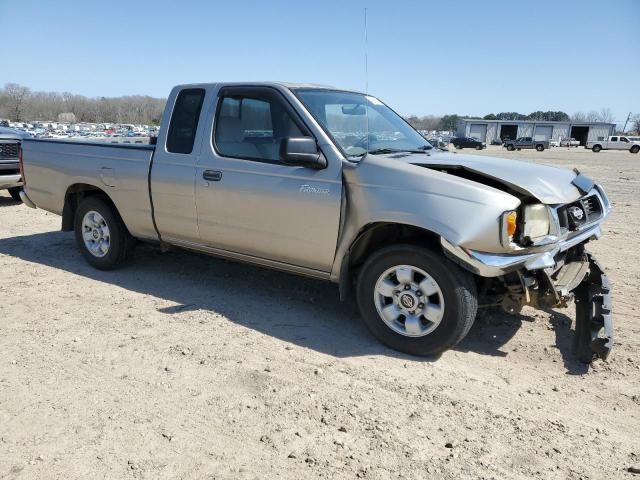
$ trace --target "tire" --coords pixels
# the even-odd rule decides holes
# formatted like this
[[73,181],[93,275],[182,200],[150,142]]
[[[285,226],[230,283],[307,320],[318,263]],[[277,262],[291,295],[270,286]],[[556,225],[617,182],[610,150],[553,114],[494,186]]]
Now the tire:
[[475,147],[477,151],[478,150],[482,150],[482,146],[480,145]]
[[21,187],[12,187],[14,188],[9,188],[8,191],[13,200],[21,203],[22,201],[20,197],[20,192],[21,192],[23,188]]
[[636,145],[632,147],[631,146],[630,153],[637,154],[640,150],[640,146]]
[[514,149],[515,149],[513,145],[507,145],[506,147],[508,151],[514,151]]
[[540,152],[544,151],[544,146],[542,145],[537,145],[536,148],[537,151]]
[[595,145],[592,147],[592,151],[595,153],[597,153],[601,151],[601,146],[599,145]]
[[461,149],[464,147],[460,144],[454,144],[455,148],[457,149]]
[[[76,242],[86,261],[95,268],[102,270],[111,270],[123,266],[130,258],[135,246],[135,240],[130,234],[116,210],[100,196],[91,196],[84,199],[80,204],[75,214],[74,223]],[[85,233],[90,236],[86,242],[84,237]]]
[[[357,301],[364,322],[373,335],[391,348],[409,354],[422,356],[438,354],[456,345],[469,331],[475,319],[477,311],[477,297],[475,283],[471,274],[463,270],[436,252],[411,245],[399,245],[385,248],[373,254],[365,263],[358,277],[357,288]],[[414,314],[411,332],[407,326],[408,317],[395,316],[395,312],[406,307],[407,303],[415,309],[426,303],[425,312],[430,310],[429,316],[434,320],[428,322],[425,318]],[[411,286],[409,290],[404,290],[396,274],[398,267],[411,267]],[[416,283],[427,281],[427,288],[432,289],[435,281],[436,293],[429,296],[421,295],[421,285]],[[380,294],[379,285],[386,291],[388,285],[395,285],[399,294],[388,297]],[[391,308],[390,320],[385,321],[379,311],[387,307]],[[414,302],[427,298],[423,303],[405,302],[405,297],[413,297]],[[415,270],[425,273],[431,280],[420,273]],[[386,280],[390,276],[396,280]]]
[[518,148],[515,150],[520,151],[521,151],[521,148]]

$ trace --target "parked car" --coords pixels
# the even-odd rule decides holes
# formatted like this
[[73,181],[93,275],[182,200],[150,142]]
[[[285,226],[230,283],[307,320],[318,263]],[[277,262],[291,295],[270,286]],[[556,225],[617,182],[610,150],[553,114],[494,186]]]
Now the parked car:
[[534,149],[534,148],[538,151],[543,151],[544,149],[549,147],[549,142],[545,140],[535,140],[531,137],[520,137],[515,140],[511,140],[505,141],[504,145],[509,151],[527,149]]
[[565,138],[560,141],[560,146],[563,147],[579,147],[580,145],[580,141],[574,138]]
[[481,142],[478,138],[462,137],[456,137],[451,140],[451,142],[457,150],[458,149],[469,148],[473,148],[479,150],[486,148],[486,142]]
[[[585,251],[585,244],[601,236],[601,224],[612,208],[603,189],[584,175],[571,170],[523,162],[438,151],[386,105],[372,96],[323,87],[275,83],[218,83],[174,87],[168,99],[157,144],[132,146],[28,139],[24,143],[25,204],[62,215],[62,230],[73,231],[82,256],[95,268],[106,270],[124,266],[131,258],[138,240],[178,247],[334,282],[343,299],[354,293],[364,321],[373,334],[392,348],[411,354],[434,355],[455,345],[467,334],[475,319],[478,305],[499,305],[512,314],[526,305],[547,309],[577,299],[576,331],[581,360],[607,356],[612,346],[611,299],[607,277],[592,255]],[[368,122],[367,114],[381,121]]]
[[627,150],[632,153],[637,154],[640,150],[640,141],[633,141],[629,138],[625,136],[621,136],[610,136],[607,140],[587,142],[586,147],[597,153],[602,150]]
[[0,127],[0,190],[7,190],[11,196],[15,201],[21,201],[20,194],[23,185],[19,162],[20,151],[22,142],[24,138],[31,138],[31,136],[12,128]]
[[549,147],[559,147],[560,145],[559,141],[556,139],[550,139],[549,142]]

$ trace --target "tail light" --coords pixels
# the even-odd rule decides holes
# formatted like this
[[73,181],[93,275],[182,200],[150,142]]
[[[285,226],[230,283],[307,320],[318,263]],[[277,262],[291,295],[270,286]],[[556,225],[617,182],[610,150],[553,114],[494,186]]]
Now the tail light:
[[24,173],[23,156],[22,147],[20,142],[18,145],[18,150],[19,150],[18,154],[19,158],[19,168],[20,174],[24,183],[26,184],[26,178]]

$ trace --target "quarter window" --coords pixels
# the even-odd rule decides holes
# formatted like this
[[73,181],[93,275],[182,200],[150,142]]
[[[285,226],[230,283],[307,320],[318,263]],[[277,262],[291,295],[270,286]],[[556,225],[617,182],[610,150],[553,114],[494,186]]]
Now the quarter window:
[[219,104],[217,117],[214,132],[214,141],[217,151],[224,156],[271,162],[279,162],[279,150],[282,139],[289,137],[301,137],[306,136],[289,114],[281,101],[270,96],[234,96],[224,96]]
[[184,89],[178,94],[172,115],[167,136],[166,147],[167,151],[171,153],[188,154],[192,152],[205,93],[205,89]]

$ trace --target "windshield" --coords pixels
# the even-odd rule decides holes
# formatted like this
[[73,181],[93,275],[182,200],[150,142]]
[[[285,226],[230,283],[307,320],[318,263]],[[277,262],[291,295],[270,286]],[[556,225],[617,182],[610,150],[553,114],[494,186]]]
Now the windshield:
[[422,153],[432,147],[423,137],[398,115],[376,98],[357,93],[322,89],[295,89],[295,93],[315,117],[330,134],[345,154],[350,157],[361,157],[368,153],[373,154],[382,154],[400,152]]

